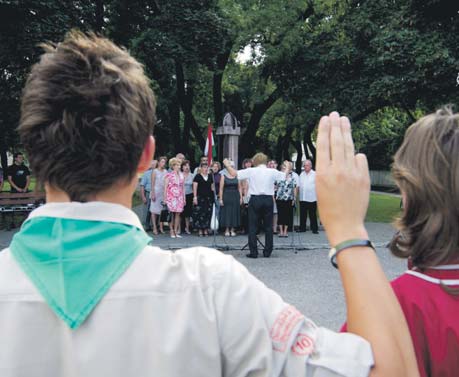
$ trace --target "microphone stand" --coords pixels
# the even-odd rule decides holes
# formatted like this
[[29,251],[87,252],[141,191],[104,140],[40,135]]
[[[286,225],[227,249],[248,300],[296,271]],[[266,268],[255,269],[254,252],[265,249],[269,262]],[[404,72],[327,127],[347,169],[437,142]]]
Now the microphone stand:
[[229,250],[229,246],[228,245],[222,246],[217,244],[216,237],[217,229],[217,216],[219,212],[218,205],[219,207],[218,197],[217,197],[214,173],[212,169],[209,170],[211,170],[211,174],[210,175],[212,179],[212,183],[214,187],[214,202],[215,214],[213,222],[212,231],[213,229],[213,239],[212,248],[219,250],[224,250],[228,251]]

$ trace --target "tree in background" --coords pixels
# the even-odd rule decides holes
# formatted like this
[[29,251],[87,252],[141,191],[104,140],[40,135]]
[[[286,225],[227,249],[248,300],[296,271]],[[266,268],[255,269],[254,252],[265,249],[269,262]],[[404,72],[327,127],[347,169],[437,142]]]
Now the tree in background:
[[[240,157],[250,156],[257,150],[263,150],[280,160],[288,158],[295,149],[301,159],[303,142],[307,158],[315,159],[314,139],[316,124],[321,115],[335,109],[350,116],[359,136],[361,150],[369,152],[370,164],[378,167],[387,166],[390,155],[397,147],[405,128],[419,115],[434,110],[438,105],[458,100],[457,75],[459,71],[458,32],[458,5],[446,0],[383,0],[379,1],[295,0],[287,2],[280,0],[162,0],[81,0],[72,2],[24,0],[0,4],[0,150],[4,167],[6,151],[19,146],[15,130],[18,121],[20,94],[26,75],[39,53],[38,43],[46,40],[59,41],[69,29],[95,30],[126,46],[144,64],[158,98],[158,124],[155,130],[160,154],[182,152],[193,159],[202,153],[207,118],[211,117],[215,126],[220,126],[224,112],[232,111],[241,122],[243,132],[240,142]],[[250,45],[254,53],[241,63],[239,52]]]

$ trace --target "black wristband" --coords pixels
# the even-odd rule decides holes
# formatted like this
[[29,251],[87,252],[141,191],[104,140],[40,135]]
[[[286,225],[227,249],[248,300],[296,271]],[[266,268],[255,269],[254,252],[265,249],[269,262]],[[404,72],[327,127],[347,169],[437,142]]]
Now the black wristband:
[[375,250],[374,245],[370,242],[372,241],[361,239],[349,239],[351,240],[344,241],[338,244],[330,250],[329,255],[330,261],[333,266],[338,269],[338,266],[336,262],[337,255],[342,251],[349,248],[356,247],[370,247],[374,250]]

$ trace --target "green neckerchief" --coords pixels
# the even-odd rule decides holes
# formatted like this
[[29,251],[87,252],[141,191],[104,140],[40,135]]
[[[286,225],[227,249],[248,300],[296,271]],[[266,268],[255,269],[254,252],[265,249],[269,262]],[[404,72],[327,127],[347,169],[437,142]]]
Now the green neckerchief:
[[21,231],[14,236],[10,249],[18,264],[30,279],[54,312],[67,323],[70,328],[75,329],[79,327],[110,288],[127,269],[151,239],[144,231],[134,226],[121,223],[48,217],[36,217],[28,220],[23,224]]

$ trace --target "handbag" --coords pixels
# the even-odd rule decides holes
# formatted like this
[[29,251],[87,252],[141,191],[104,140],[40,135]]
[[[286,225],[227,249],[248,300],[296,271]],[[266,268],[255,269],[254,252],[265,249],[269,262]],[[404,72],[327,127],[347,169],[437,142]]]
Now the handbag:
[[162,211],[161,209],[160,216],[160,222],[170,222],[171,216],[166,204],[163,204]]
[[217,213],[216,206],[215,204],[213,205],[211,221],[210,226],[211,230],[218,230],[219,228],[218,214]]

